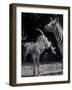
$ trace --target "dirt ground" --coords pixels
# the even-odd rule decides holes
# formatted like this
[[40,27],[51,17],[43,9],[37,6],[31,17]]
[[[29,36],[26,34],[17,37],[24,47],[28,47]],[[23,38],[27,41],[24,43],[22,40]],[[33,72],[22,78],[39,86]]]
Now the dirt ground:
[[[52,63],[50,64],[40,64],[39,66],[39,70],[40,72],[39,76],[52,75],[59,75],[63,74],[63,64],[61,63]],[[26,65],[22,65],[21,74],[22,77],[28,77],[33,76],[33,65],[31,64],[24,64]],[[37,67],[35,67],[35,76],[39,75],[38,74],[37,71]]]

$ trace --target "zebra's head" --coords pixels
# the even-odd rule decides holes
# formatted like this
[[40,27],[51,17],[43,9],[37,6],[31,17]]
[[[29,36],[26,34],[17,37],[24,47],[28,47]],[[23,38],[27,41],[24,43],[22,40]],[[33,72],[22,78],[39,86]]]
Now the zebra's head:
[[56,19],[52,19],[51,17],[51,21],[48,23],[50,24],[48,24],[44,27],[44,31],[47,32],[54,32],[56,28],[56,25],[58,21],[57,17]]

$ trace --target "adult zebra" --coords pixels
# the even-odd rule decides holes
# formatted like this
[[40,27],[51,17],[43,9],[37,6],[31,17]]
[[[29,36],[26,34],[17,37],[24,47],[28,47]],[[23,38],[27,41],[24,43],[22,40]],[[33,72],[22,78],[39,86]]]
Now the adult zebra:
[[63,31],[62,26],[61,26],[58,18],[55,18],[53,21],[52,17],[50,23],[45,26],[44,29],[45,32],[53,32],[57,41],[58,46],[62,55],[63,55]]

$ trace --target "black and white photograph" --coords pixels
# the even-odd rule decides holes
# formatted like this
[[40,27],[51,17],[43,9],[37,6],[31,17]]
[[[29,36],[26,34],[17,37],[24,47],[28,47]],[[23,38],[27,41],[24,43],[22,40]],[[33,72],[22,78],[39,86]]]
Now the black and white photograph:
[[16,86],[37,85],[50,84],[65,83],[69,83],[70,81],[70,7],[60,6],[39,5],[26,4],[11,4],[10,7],[10,85],[14,86],[18,85]]
[[51,75],[49,76],[54,75],[59,75],[63,74],[63,15],[55,14],[47,14],[31,13],[21,13],[21,24],[22,26],[21,31],[22,29],[21,33],[22,37],[21,39],[21,43],[22,47],[21,48],[22,53],[22,57],[21,55],[22,59],[21,76],[24,77],[36,76]]

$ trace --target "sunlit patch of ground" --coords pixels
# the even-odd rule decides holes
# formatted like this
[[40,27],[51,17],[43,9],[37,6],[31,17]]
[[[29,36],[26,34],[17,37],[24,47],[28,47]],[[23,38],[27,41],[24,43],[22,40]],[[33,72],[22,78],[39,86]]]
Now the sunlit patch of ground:
[[[42,76],[45,75],[43,76],[48,75],[59,75],[63,74],[63,64],[61,63],[52,63],[50,64],[40,64],[39,67],[40,75],[38,76]],[[27,65],[22,65],[21,76],[24,77],[33,76],[33,68],[32,64],[25,64]],[[37,76],[37,67],[35,67],[35,71],[36,75],[34,76]]]

